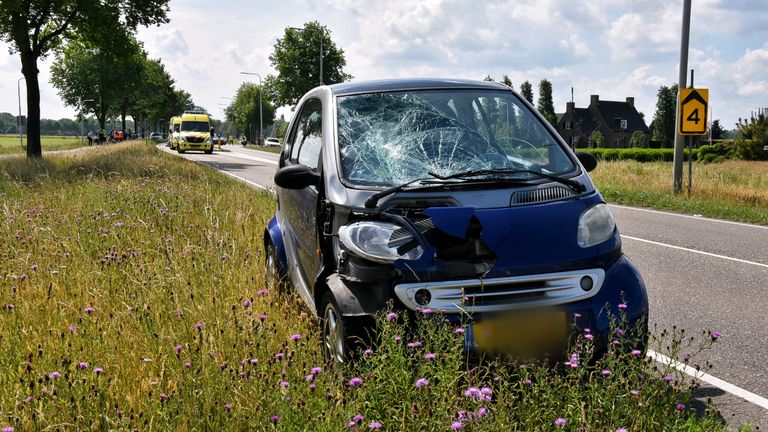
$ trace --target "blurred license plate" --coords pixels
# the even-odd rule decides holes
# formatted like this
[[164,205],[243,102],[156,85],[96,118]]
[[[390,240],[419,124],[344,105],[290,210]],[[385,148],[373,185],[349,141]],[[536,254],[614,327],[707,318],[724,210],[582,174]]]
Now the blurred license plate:
[[473,334],[477,348],[482,351],[525,356],[539,356],[563,352],[566,348],[567,328],[565,311],[516,312],[506,315],[484,319],[473,324]]

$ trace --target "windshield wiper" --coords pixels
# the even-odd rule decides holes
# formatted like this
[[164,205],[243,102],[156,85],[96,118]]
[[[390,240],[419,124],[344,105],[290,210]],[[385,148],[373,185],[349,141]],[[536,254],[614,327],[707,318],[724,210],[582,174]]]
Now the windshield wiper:
[[376,193],[372,195],[366,200],[364,204],[365,208],[371,209],[376,207],[378,202],[380,199],[400,191],[409,186],[416,183],[423,183],[431,181],[434,181],[434,179],[428,178],[421,178],[413,180],[397,185],[393,186]]
[[[445,176],[432,172],[428,172],[431,176],[441,180],[458,179],[472,177],[476,177],[484,175],[503,174],[510,174],[525,173],[534,175],[538,177],[548,179],[565,185],[578,193],[583,192],[587,189],[585,185],[577,181],[558,176],[525,169],[509,168],[496,168],[494,169],[479,169],[456,173]],[[488,180],[498,181],[501,180],[497,177],[493,177]]]

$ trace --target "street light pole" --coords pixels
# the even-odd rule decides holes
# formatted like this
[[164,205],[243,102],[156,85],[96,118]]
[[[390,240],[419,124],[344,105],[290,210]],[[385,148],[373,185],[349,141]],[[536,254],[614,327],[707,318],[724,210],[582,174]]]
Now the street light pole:
[[262,117],[263,113],[262,108],[262,95],[263,89],[262,84],[262,80],[261,76],[257,73],[247,72],[241,72],[241,74],[246,75],[256,75],[259,79],[259,133],[258,144],[261,145],[261,140],[263,133],[263,128]]
[[688,58],[691,10],[691,0],[684,0],[680,54],[678,89],[675,128],[674,150],[673,163],[673,190],[675,194],[681,192],[682,184],[685,137],[679,134],[680,115],[681,116],[679,100],[682,89],[686,88],[686,79],[688,68]]
[[25,147],[23,143],[21,120],[21,108],[20,87],[20,81],[25,80],[24,76],[17,81],[17,83],[18,103],[19,107],[19,113],[17,122],[18,126],[19,133],[20,145],[23,149]]

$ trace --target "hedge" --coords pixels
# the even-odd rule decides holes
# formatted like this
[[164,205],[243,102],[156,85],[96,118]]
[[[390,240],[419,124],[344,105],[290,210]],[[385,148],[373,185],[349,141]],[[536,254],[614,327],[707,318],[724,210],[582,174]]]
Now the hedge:
[[[635,160],[641,162],[649,162],[660,161],[669,162],[673,161],[674,155],[674,149],[668,148],[660,149],[638,148],[577,148],[576,151],[584,152],[592,154],[599,160],[611,161],[618,160]],[[699,149],[693,149],[694,156],[698,161],[698,153]],[[684,153],[687,159],[688,149],[686,148]]]

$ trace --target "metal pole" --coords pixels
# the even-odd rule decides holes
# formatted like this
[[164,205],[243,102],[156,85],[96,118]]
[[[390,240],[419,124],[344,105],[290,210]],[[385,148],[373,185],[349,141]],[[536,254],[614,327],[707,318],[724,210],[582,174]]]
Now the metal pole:
[[[690,198],[692,187],[692,169],[693,149],[693,145],[694,137],[688,137],[689,156],[688,157],[688,195]],[[694,88],[694,70],[691,68],[690,86]]]
[[21,119],[21,108],[20,87],[20,82],[21,80],[25,80],[25,78],[21,77],[17,82],[18,103],[19,107],[19,114],[17,122],[18,126],[19,133],[20,145],[22,148],[26,148],[25,147],[23,143]]
[[684,0],[680,56],[677,105],[676,110],[675,133],[673,167],[673,189],[674,193],[680,193],[682,186],[682,181],[684,154],[683,150],[684,146],[684,137],[678,133],[681,115],[679,107],[680,96],[680,90],[686,87],[686,78],[688,67],[688,57],[690,26],[691,6],[691,0]]

